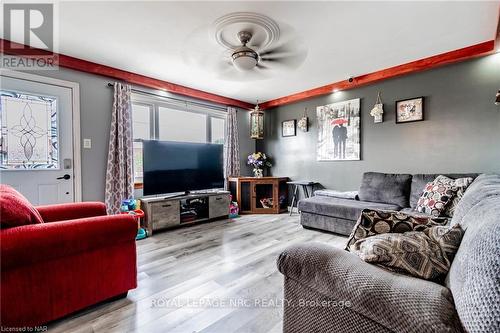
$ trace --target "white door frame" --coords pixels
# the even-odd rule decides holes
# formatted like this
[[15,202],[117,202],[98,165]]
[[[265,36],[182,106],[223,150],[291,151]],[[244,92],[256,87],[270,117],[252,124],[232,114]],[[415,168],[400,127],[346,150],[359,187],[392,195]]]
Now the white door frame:
[[71,89],[72,111],[73,141],[73,177],[74,201],[79,203],[82,199],[82,190],[81,167],[80,124],[80,105],[79,84],[75,82],[67,81],[23,72],[1,69],[0,72],[0,77],[8,77],[16,79],[20,79],[45,84],[67,88]]

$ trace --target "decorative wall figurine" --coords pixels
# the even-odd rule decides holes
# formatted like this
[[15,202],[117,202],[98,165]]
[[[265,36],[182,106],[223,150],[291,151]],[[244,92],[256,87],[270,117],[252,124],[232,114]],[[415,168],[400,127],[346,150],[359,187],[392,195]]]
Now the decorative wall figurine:
[[307,132],[308,130],[309,125],[309,121],[307,115],[307,108],[305,108],[303,117],[299,119],[298,124],[297,123],[298,128],[302,130],[303,132]]
[[375,104],[373,108],[370,113],[370,115],[374,117],[374,123],[382,123],[383,121],[383,112],[384,114],[383,108],[383,104],[381,100],[381,94],[382,93],[378,92],[377,99]]

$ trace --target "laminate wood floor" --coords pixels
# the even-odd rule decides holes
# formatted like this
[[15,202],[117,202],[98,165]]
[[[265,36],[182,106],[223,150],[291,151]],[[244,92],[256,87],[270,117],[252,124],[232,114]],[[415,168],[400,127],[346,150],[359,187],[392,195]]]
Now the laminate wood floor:
[[201,333],[255,333],[282,332],[282,322],[283,276],[277,271],[276,260],[283,249],[292,244],[311,241],[324,242],[339,247],[345,246],[346,237],[301,228],[298,215],[290,217],[286,214],[276,215],[248,215],[232,220],[224,220],[196,225],[158,233],[147,239],[138,241],[138,287],[125,298],[99,305],[49,325],[49,332],[135,332],[154,333],[158,332]]

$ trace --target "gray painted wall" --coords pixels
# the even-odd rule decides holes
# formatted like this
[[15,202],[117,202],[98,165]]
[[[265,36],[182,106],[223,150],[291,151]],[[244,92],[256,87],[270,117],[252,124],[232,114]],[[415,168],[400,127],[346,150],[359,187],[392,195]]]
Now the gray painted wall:
[[250,139],[250,111],[238,110],[238,120],[239,142],[240,146],[241,174],[243,176],[252,176],[252,169],[246,163],[248,155],[255,152],[256,143],[254,139]]
[[[266,139],[257,142],[257,148],[269,154],[273,159],[272,174],[299,179],[310,179],[319,181],[326,187],[344,190],[357,188],[363,171],[375,170],[391,172],[450,172],[457,171],[500,172],[500,108],[493,104],[494,95],[500,87],[500,54],[491,56],[426,72],[386,81],[382,83],[318,98],[266,111]],[[40,71],[36,74],[80,83],[81,137],[92,139],[92,149],[82,149],[82,168],[83,200],[104,200],[104,184],[112,100],[112,90],[106,86],[110,78],[65,69],[54,71]],[[315,106],[358,97],[362,98],[362,160],[354,162],[315,162],[316,136]],[[417,123],[394,125],[394,100],[426,95],[426,121]],[[255,151],[256,141],[249,139],[249,113],[239,109],[238,114],[242,175],[251,175],[251,170],[245,163],[247,155]],[[299,132],[295,138],[281,138],[281,121],[288,119],[297,119],[302,115],[304,107],[308,107],[312,127],[308,133]],[[386,114],[384,124],[374,124],[369,112],[380,89]]]
[[[274,164],[271,173],[277,176],[287,176],[295,180],[312,180],[320,182],[324,187],[341,190],[358,190],[362,173],[366,171],[375,171],[401,173],[500,172],[500,106],[494,106],[495,95],[500,86],[500,53],[494,55],[390,80],[360,88],[323,96],[266,111],[266,128],[265,139],[257,143],[258,150],[263,151],[272,157]],[[321,105],[361,97],[361,161],[316,162],[316,146],[317,136],[316,107]],[[395,125],[395,101],[425,95],[425,121]],[[306,106],[310,120],[310,132],[297,131],[297,137],[281,137],[281,122],[290,119],[299,119],[302,115]],[[384,123],[375,124],[369,113],[376,99],[378,90],[382,93],[382,100],[384,104]]]
[[[92,149],[82,149],[81,153],[82,159],[82,197],[84,201],[90,201],[95,200],[100,201],[104,201],[104,188],[110,124],[111,120],[111,110],[113,98],[113,90],[106,85],[114,80],[105,77],[62,68],[57,71],[38,71],[33,73],[38,75],[56,78],[79,83],[80,87],[81,136],[81,139],[86,138],[92,139]],[[249,138],[249,127],[248,112],[238,110],[238,119],[240,126],[239,140],[242,158],[247,155],[247,150],[253,152],[255,146],[254,141]],[[242,172],[248,175],[250,171],[242,164]]]

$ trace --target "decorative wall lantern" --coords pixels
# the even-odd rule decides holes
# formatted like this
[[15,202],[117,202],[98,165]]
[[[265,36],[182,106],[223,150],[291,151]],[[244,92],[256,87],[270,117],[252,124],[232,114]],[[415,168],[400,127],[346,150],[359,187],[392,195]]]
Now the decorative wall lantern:
[[382,123],[383,121],[383,104],[381,100],[381,94],[382,93],[378,92],[377,99],[375,104],[373,108],[370,113],[370,115],[374,117],[374,123]]
[[264,112],[259,109],[258,102],[257,103],[255,107],[251,112],[250,115],[250,138],[253,139],[263,139],[264,137]]
[[309,123],[307,115],[307,108],[305,108],[303,117],[299,119],[298,124],[297,123],[298,128],[302,130],[303,132],[307,132],[308,130]]

